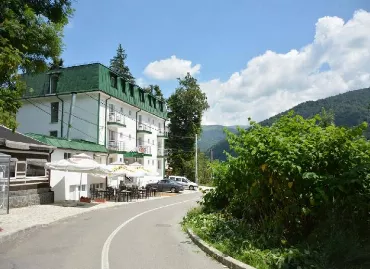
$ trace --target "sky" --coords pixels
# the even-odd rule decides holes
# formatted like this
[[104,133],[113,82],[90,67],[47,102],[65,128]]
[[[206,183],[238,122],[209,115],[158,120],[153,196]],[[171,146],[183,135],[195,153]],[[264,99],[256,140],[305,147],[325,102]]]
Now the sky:
[[356,89],[370,87],[370,0],[314,0],[308,1],[286,0],[232,0],[190,0],[186,1],[162,0],[153,1],[149,0],[76,0],[73,5],[75,12],[64,32],[64,51],[62,57],[66,66],[97,62],[107,65],[116,52],[117,46],[121,43],[127,54],[127,63],[138,85],[159,84],[166,98],[173,93],[178,83],[176,78],[183,77],[188,72],[198,79],[201,89],[206,93],[210,107],[204,114],[203,124],[248,125],[248,116],[257,121],[261,121],[305,101],[319,99]]

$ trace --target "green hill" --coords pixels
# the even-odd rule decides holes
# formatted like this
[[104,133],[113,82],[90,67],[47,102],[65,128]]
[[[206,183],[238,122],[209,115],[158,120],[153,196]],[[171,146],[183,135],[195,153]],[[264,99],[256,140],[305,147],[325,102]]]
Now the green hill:
[[206,152],[209,148],[213,146],[219,142],[226,139],[225,138],[226,136],[223,130],[226,128],[232,132],[236,132],[236,127],[234,126],[211,125],[210,125],[203,125],[202,128],[202,133],[198,142],[198,146],[201,152]]
[[[368,116],[370,120],[370,112],[369,108],[370,100],[370,88],[366,88],[364,89],[356,90],[319,100],[315,101],[308,101],[300,104],[284,112],[278,114],[261,122],[262,125],[270,125],[281,116],[291,110],[305,118],[308,118],[320,113],[323,106],[327,110],[333,110],[335,117],[335,124],[338,126],[342,126],[353,127],[367,120]],[[212,147],[214,159],[225,160],[226,156],[223,152],[225,149],[228,153],[230,150],[227,141],[224,139]],[[369,138],[370,136],[370,132],[364,134]]]

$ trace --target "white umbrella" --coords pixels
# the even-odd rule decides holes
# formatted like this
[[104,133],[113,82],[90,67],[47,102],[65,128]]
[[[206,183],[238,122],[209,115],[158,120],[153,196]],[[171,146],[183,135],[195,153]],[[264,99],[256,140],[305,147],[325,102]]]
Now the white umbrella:
[[102,165],[93,160],[91,157],[85,154],[79,154],[75,155],[68,159],[59,160],[59,161],[45,163],[45,169],[56,170],[70,172],[81,172],[80,180],[79,197],[80,197],[81,188],[82,182],[82,173],[86,173],[98,175],[108,175],[112,172],[110,168],[104,165]]

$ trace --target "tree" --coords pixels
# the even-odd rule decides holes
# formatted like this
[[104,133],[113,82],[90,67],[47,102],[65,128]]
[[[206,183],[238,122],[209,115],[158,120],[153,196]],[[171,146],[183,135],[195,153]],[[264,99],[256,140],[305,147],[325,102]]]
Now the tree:
[[154,96],[155,96],[161,100],[164,100],[164,97],[162,92],[159,86],[158,85],[154,85],[153,89],[154,93],[153,92]]
[[323,127],[327,127],[333,125],[334,125],[335,119],[333,110],[329,110],[329,112],[326,111],[324,107],[323,106],[321,112],[319,116],[320,118],[319,125]]
[[182,79],[178,79],[179,85],[173,94],[168,98],[167,105],[169,110],[168,117],[170,121],[169,126],[169,133],[166,145],[169,150],[169,161],[174,173],[185,174],[187,165],[185,164],[194,158],[195,150],[195,135],[201,133],[201,122],[204,111],[209,108],[206,95],[201,90],[195,78],[193,78],[189,73]]
[[115,72],[131,83],[135,84],[135,79],[132,75],[130,71],[128,66],[124,63],[127,57],[127,55],[122,47],[120,43],[117,50],[117,53],[110,62],[110,68]]
[[163,101],[164,99],[163,93],[162,92],[159,86],[157,85],[150,85],[148,86],[143,88],[144,91],[153,95],[159,99]]
[[62,51],[62,44],[63,28],[68,22],[69,17],[72,15],[71,0],[39,1],[13,0],[2,0],[0,4],[0,108],[0,123],[14,130],[17,126],[16,119],[16,114],[21,105],[20,99],[26,89],[25,83],[21,80],[19,71],[32,74],[32,73],[44,71],[48,68],[48,60],[59,57]]
[[53,58],[51,63],[49,64],[48,69],[51,70],[59,69],[63,67],[64,66],[64,62],[62,58]]

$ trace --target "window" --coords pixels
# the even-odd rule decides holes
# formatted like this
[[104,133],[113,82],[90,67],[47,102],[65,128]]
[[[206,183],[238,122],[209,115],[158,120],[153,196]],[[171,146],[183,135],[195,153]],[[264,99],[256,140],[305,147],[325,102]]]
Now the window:
[[141,102],[145,102],[145,99],[144,92],[141,88],[140,91],[140,100]]
[[126,93],[126,81],[125,83],[124,79],[121,79],[122,92],[125,93]]
[[103,183],[100,183],[99,186],[102,190],[103,187]]
[[59,119],[58,115],[59,109],[59,102],[55,102],[51,103],[51,123],[55,123],[58,122],[58,117]]
[[139,120],[139,124],[143,123],[142,122],[142,115],[139,115],[139,119],[138,117]]
[[129,140],[131,140],[131,134],[129,134]]
[[130,94],[131,97],[134,97],[134,85],[133,84],[129,84]]
[[120,158],[120,162],[122,163],[123,162],[123,158]]
[[116,133],[114,131],[108,130],[109,140],[111,141],[115,141],[116,139]]
[[150,144],[150,139],[148,139],[148,144]]
[[155,124],[155,122],[153,118],[152,123],[154,126]]
[[117,88],[117,77],[115,75],[111,74],[110,80],[111,84],[111,87],[116,88]]
[[58,76],[56,75],[51,75],[50,78],[50,90],[49,88],[50,92],[48,93],[52,94],[57,92],[58,78]]
[[154,140],[152,140],[152,145],[154,145]]
[[72,154],[70,153],[65,152],[64,155],[64,159],[66,159],[71,158]]
[[131,116],[131,110],[129,110],[129,116]]
[[154,167],[154,160],[152,160],[152,164]]
[[54,130],[56,131],[50,131],[49,134],[51,137],[57,137],[58,135],[58,131]]
[[156,168],[161,169],[161,163],[158,159],[157,166],[158,167]]
[[122,140],[123,136],[123,133],[120,133],[120,137]]
[[148,160],[148,165],[150,165],[150,160]]
[[113,163],[114,161],[114,159],[113,158],[109,158],[109,163]]
[[120,109],[120,113],[123,115],[124,114],[124,110],[122,106]]
[[113,104],[109,104],[109,113],[113,113],[115,109]]
[[82,189],[81,191],[86,191],[86,185],[81,185]]

